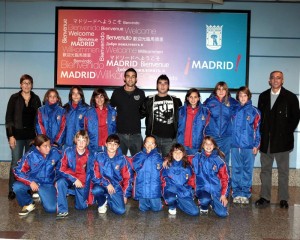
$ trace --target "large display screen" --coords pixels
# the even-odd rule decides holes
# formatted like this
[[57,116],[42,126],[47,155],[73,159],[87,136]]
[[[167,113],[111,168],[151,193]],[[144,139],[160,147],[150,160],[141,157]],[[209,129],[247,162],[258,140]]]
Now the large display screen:
[[192,87],[204,90],[213,88],[218,81],[225,81],[232,90],[248,84],[250,11],[237,11],[154,9],[149,10],[137,9],[69,8],[63,7],[56,7],[56,41],[55,86],[64,86],[78,85],[90,87],[98,86],[109,87],[117,87],[123,84],[125,69],[134,68],[138,74],[138,86],[144,89],[155,89],[157,77],[164,73],[169,77],[171,89],[188,89]]

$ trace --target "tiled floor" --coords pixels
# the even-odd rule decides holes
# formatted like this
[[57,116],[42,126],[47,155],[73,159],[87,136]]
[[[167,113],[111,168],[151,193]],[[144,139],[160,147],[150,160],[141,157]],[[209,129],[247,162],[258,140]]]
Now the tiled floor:
[[[72,203],[73,199],[71,196],[69,200],[71,206],[69,211],[70,215],[66,219],[56,220],[55,214],[49,214],[45,213],[40,205],[26,217],[22,217],[18,216],[19,207],[16,200],[8,201],[7,196],[7,180],[0,179],[0,185],[2,186],[0,190],[0,238],[13,239],[108,239],[158,239],[208,239],[213,240],[218,239],[225,240],[236,239],[255,240],[260,239],[267,240],[300,239],[300,187],[291,187],[290,190],[291,197],[289,202],[291,207],[288,210],[280,209],[277,200],[276,187],[272,191],[273,194],[270,207],[263,209],[256,209],[253,204],[242,207],[231,203],[229,207],[229,216],[225,219],[221,219],[217,217],[212,213],[207,216],[190,217],[179,211],[175,217],[169,215],[166,209],[158,213],[149,212],[143,213],[138,210],[138,203],[133,200],[129,200],[127,207],[127,213],[123,216],[118,216],[109,211],[105,214],[98,214],[96,206],[92,206],[84,211],[75,210]],[[258,199],[259,187],[254,187],[253,192],[253,201]]]

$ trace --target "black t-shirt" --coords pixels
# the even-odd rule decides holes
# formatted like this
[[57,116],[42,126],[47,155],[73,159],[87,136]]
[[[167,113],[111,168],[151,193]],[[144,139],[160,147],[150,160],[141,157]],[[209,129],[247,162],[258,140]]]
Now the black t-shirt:
[[152,133],[157,136],[159,137],[166,138],[171,138],[175,135],[174,122],[174,104],[172,98],[168,95],[164,97],[160,97],[156,95],[154,98],[153,109],[153,129]]
[[141,133],[141,123],[139,109],[145,98],[145,94],[144,91],[136,87],[133,92],[127,92],[124,90],[124,86],[123,86],[115,90],[114,91],[111,98],[110,104],[117,109],[117,117],[116,121],[117,127],[117,132],[123,134],[136,134]]

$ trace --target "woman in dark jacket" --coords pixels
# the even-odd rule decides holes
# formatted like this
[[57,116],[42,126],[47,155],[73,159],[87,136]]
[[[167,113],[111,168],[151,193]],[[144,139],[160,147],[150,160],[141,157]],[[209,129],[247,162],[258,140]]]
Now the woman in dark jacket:
[[21,91],[12,95],[9,100],[7,107],[5,125],[6,123],[6,131],[10,147],[12,151],[12,160],[10,169],[9,184],[9,192],[8,197],[11,201],[16,197],[12,189],[12,186],[15,180],[12,172],[12,168],[16,166],[19,159],[23,156],[24,149],[26,153],[29,149],[30,142],[35,138],[35,120],[37,109],[41,106],[41,102],[39,97],[35,93],[31,91],[33,86],[33,78],[29,75],[25,74],[20,77],[20,85]]

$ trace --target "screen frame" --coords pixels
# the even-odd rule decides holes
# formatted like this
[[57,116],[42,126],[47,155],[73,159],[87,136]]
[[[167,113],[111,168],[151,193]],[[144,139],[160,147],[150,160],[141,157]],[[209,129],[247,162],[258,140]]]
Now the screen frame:
[[[202,13],[200,12],[209,13],[215,13],[213,14],[222,13],[231,13],[246,14],[247,23],[246,52],[246,60],[245,68],[246,66],[245,77],[245,86],[249,86],[249,72],[250,50],[250,36],[251,14],[251,10],[230,10],[224,9],[226,10],[214,9],[192,9],[186,8],[188,9],[166,8],[130,8],[108,7],[74,7],[56,6],[55,37],[55,47],[54,80],[54,86],[60,88],[69,88],[73,86],[72,84],[58,84],[57,81],[58,80],[57,76],[58,72],[57,68],[58,60],[58,29],[59,25],[58,21],[59,15],[59,11],[64,10],[124,10],[124,11],[128,10],[133,11],[131,10],[138,11],[166,11],[181,12],[185,12]],[[120,86],[105,85],[101,85],[79,85],[83,88],[88,89],[99,87],[102,87],[108,89],[115,89],[123,85],[121,83]],[[156,85],[150,88],[148,87],[145,88],[137,82],[138,88],[145,90],[149,90],[151,91],[156,89]],[[174,87],[170,86],[172,91],[180,91],[190,89],[183,87]],[[202,91],[207,92],[211,91],[215,88],[209,88],[195,87]],[[232,88],[228,86],[230,91],[231,90],[235,91],[239,88]]]

